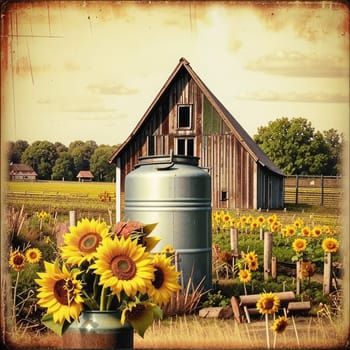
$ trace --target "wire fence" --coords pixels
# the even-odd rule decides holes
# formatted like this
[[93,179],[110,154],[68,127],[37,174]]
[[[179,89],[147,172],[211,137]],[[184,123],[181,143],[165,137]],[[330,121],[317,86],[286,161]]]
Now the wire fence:
[[327,207],[332,208],[336,208],[341,206],[343,201],[343,189],[342,178],[339,176],[314,176],[295,175],[285,177],[284,196],[284,200],[285,204],[290,204],[297,205],[302,204],[307,205]]

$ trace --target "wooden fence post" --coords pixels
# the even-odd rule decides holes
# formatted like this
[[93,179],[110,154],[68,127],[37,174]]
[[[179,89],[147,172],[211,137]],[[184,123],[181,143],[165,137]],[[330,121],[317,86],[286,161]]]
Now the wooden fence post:
[[75,213],[76,214],[74,210],[70,211],[69,212],[69,222],[70,226],[75,226],[76,224],[76,217]]
[[296,177],[296,186],[295,201],[295,205],[298,205],[298,199],[299,183],[299,178],[297,174]]
[[321,205],[323,208],[324,204],[324,178],[322,174],[321,176]]
[[272,256],[271,263],[271,275],[272,279],[276,279],[277,277],[277,260],[275,256]]
[[233,252],[234,253],[238,253],[238,232],[237,228],[231,228],[230,231],[230,239],[231,249]]
[[301,273],[301,263],[299,259],[296,263],[296,294],[298,295],[300,294],[301,278],[300,279]]
[[332,257],[330,252],[325,252],[324,259],[324,272],[323,289],[323,293],[324,295],[328,295],[330,293],[331,283],[331,273],[332,261]]
[[269,274],[271,270],[270,267],[272,255],[272,233],[270,232],[265,232],[264,235],[264,280],[266,281],[268,278]]
[[236,228],[230,228],[230,239],[231,249],[233,252],[232,261],[232,265],[233,277],[235,277],[235,268],[236,260],[238,256],[238,229]]

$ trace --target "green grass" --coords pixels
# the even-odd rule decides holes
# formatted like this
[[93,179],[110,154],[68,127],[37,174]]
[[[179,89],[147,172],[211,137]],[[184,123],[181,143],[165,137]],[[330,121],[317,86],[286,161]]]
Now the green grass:
[[84,182],[50,181],[22,182],[7,182],[7,192],[18,192],[43,193],[51,194],[55,193],[66,194],[74,194],[72,195],[83,194],[87,195],[93,198],[98,198],[99,194],[106,191],[115,194],[115,183],[97,182]]

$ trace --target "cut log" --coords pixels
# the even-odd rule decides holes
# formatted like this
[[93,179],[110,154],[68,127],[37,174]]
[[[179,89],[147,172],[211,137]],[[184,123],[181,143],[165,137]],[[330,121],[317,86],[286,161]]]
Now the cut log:
[[289,302],[287,310],[289,311],[287,312],[294,312],[307,311],[311,309],[311,305],[310,301],[306,301],[302,302]]
[[[255,305],[256,305],[256,303],[259,299],[260,298],[260,294],[253,294],[251,295],[244,295],[240,296],[240,305],[244,306]],[[293,291],[287,291],[285,292],[278,292],[273,294],[275,294],[279,297],[281,305],[283,303],[287,303],[291,301],[295,300],[295,295]]]
[[211,318],[226,319],[231,318],[233,315],[233,311],[231,307],[229,306],[225,307],[209,307],[199,310],[199,317],[207,318]]

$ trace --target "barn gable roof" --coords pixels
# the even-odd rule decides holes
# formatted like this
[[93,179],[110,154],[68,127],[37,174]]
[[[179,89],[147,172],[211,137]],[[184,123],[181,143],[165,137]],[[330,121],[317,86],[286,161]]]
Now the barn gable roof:
[[120,147],[114,152],[109,160],[110,164],[114,161],[132,139],[146,120],[153,109],[157,104],[159,100],[181,69],[185,69],[209,101],[214,107],[220,116],[225,122],[241,143],[251,155],[255,161],[266,167],[271,171],[279,175],[283,176],[285,175],[270,159],[261,149],[243,128],[232,115],[210,90],[194,71],[187,60],[185,58],[181,58],[179,62],[153,101],[140,120],[137,124],[132,132]]
[[92,171],[79,171],[78,175],[75,177],[80,178],[92,178],[94,177],[92,173],[90,172]]
[[12,163],[9,168],[10,172],[12,175],[16,174],[37,176],[37,174],[31,166],[26,164],[16,163]]

